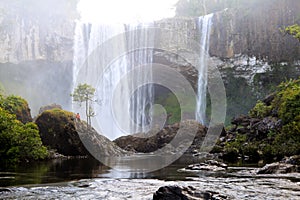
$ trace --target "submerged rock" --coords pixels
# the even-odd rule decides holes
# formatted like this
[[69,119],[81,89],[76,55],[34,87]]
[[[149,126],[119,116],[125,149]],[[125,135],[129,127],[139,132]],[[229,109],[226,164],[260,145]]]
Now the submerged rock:
[[188,167],[184,168],[184,170],[196,170],[213,171],[223,171],[227,169],[227,164],[214,160],[207,160],[201,163],[189,165]]
[[153,195],[153,200],[197,200],[195,199],[202,200],[216,200],[216,199],[220,200],[224,199],[228,199],[226,195],[222,195],[217,192],[209,191],[200,191],[195,188],[191,186],[186,187],[174,186],[163,186],[158,189]]

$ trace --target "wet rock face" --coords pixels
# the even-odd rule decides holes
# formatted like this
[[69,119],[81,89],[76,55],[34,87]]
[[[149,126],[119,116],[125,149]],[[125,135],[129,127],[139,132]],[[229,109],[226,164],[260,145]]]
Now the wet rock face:
[[218,199],[220,200],[227,199],[227,195],[222,195],[217,192],[209,191],[200,191],[195,188],[191,186],[186,187],[174,186],[163,186],[165,187],[160,187],[153,195],[153,200],[193,200],[197,199],[202,200],[213,200]]

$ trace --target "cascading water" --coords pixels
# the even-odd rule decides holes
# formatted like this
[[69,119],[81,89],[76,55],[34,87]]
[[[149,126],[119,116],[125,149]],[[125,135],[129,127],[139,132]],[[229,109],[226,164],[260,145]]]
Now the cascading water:
[[198,71],[198,85],[197,94],[198,98],[197,100],[196,119],[197,121],[205,125],[206,121],[206,104],[207,82],[207,59],[209,52],[209,47],[210,33],[212,22],[213,14],[203,16],[199,17],[198,21],[200,37],[200,54],[199,58],[200,62],[200,68]]
[[[93,23],[89,24],[81,22],[77,22],[74,45],[73,74],[73,89],[80,83],[86,83],[91,85],[96,88],[96,97],[101,103],[95,106],[96,115],[94,119],[98,123],[92,123],[95,128],[110,139],[114,139],[121,136],[139,132],[147,132],[151,124],[151,113],[148,113],[153,102],[153,88],[151,84],[152,74],[142,72],[143,68],[139,66],[152,64],[152,51],[145,49],[137,49],[131,53],[125,50],[131,46],[142,46],[152,41],[147,36],[145,29],[140,29],[141,24],[137,25],[111,24],[110,25]],[[105,59],[109,59],[106,52],[118,52],[122,48],[126,54],[124,55],[118,55],[118,58],[109,63],[109,66],[101,66]],[[100,56],[97,52],[97,48],[103,48],[101,45],[114,37],[118,37],[118,42],[106,49],[102,50]],[[136,78],[121,82],[125,75],[134,69],[134,75]],[[135,92],[131,94],[132,88],[137,83],[134,81],[140,81],[144,83],[148,83],[139,88],[134,88]],[[82,109],[73,104],[73,111],[77,113],[79,109],[83,113]],[[129,116],[124,114],[119,112],[114,113],[114,111],[127,110]],[[117,87],[121,87],[118,92],[115,92]],[[125,115],[123,116],[117,116],[115,115]]]
[[[93,126],[101,133],[112,139],[125,135],[140,132],[146,132],[151,128],[152,116],[151,110],[154,100],[154,90],[151,82],[153,74],[148,71],[145,72],[141,66],[146,65],[151,65],[153,58],[152,50],[146,49],[139,49],[138,46],[147,47],[150,43],[154,43],[154,38],[148,35],[147,28],[144,24],[109,24],[87,23],[78,21],[76,26],[74,46],[73,73],[73,89],[80,83],[86,83],[91,85],[96,88],[97,99],[102,103],[96,106],[96,115],[93,119]],[[196,118],[200,123],[205,124],[206,97],[207,77],[207,59],[209,48],[209,38],[213,14],[198,18],[200,38],[200,68],[198,72],[198,86],[197,97]],[[119,49],[124,49],[125,55],[118,55],[117,59],[109,62],[109,66],[105,66],[101,68],[101,63],[108,63],[102,61],[109,59],[108,52],[120,52]],[[118,35],[118,43],[104,47],[101,54],[94,53],[99,48],[103,48],[101,45]],[[134,72],[134,78],[126,81],[120,81],[130,72]],[[73,104],[73,111],[84,113],[82,109]],[[117,117],[114,110],[125,110],[128,115],[118,112]],[[137,82],[145,83],[136,88]],[[117,94],[115,91],[119,86]]]
[[[151,127],[152,117],[151,108],[153,104],[154,100],[154,91],[152,83],[151,85],[152,75],[151,71],[145,71],[141,68],[137,68],[135,71],[135,78],[133,81],[148,83],[138,88],[137,89],[131,99],[130,104],[130,114],[132,119],[130,129],[133,133],[144,132],[148,132]],[[138,46],[142,47],[149,46],[149,43],[153,44],[154,40],[147,32],[147,25],[143,24],[138,25],[128,25],[129,32],[128,39],[128,46]],[[138,49],[127,56],[129,66],[132,65],[137,66],[148,65],[144,67],[151,67],[153,59],[153,50],[149,49]]]

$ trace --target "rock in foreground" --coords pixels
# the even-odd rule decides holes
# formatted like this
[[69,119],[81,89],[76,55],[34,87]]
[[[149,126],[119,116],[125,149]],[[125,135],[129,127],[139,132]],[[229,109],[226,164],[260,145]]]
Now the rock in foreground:
[[186,187],[174,186],[163,186],[165,187],[160,187],[153,195],[153,200],[214,200],[218,199],[219,200],[228,199],[227,196],[219,194],[218,192],[206,191],[200,191],[195,188],[191,186]]

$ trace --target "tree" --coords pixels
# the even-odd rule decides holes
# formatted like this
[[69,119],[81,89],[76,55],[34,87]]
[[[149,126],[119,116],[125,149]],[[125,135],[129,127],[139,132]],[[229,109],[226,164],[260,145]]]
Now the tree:
[[299,24],[295,24],[290,26],[289,26],[284,29],[284,33],[285,32],[290,35],[291,35],[295,38],[299,40],[300,43],[300,26]]
[[71,95],[73,97],[73,101],[78,102],[79,102],[80,106],[81,106],[82,103],[85,103],[85,109],[87,121],[87,125],[90,126],[91,124],[91,117],[95,116],[95,114],[92,107],[92,103],[97,101],[94,99],[95,95],[95,88],[92,87],[92,86],[85,83],[86,84],[80,84],[76,87],[74,91]]
[[21,161],[36,160],[43,159],[48,156],[48,152],[45,146],[42,145],[42,143],[37,125],[31,122],[26,124],[22,123],[16,119],[16,115],[12,114],[0,107],[0,159],[1,157],[0,164],[14,164]]

